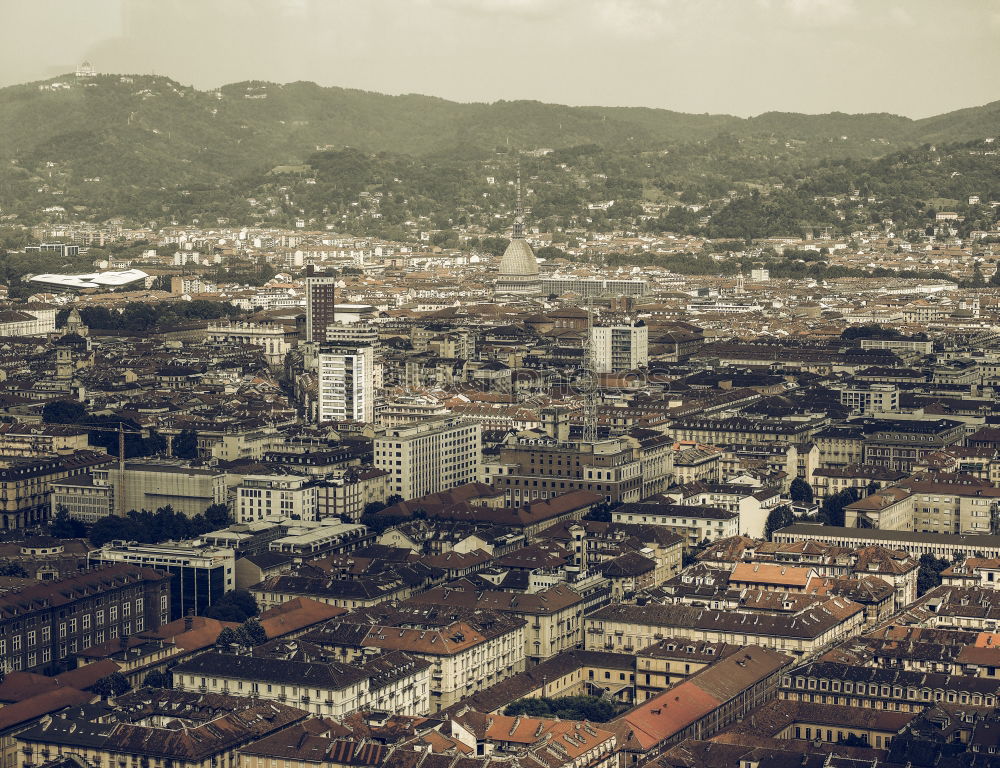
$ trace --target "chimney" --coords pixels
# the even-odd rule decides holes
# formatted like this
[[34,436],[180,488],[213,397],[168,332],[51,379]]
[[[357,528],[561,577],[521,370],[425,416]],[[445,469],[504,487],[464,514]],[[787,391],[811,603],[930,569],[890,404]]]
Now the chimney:
[[193,630],[193,617],[190,613],[184,617],[184,631],[187,632]]

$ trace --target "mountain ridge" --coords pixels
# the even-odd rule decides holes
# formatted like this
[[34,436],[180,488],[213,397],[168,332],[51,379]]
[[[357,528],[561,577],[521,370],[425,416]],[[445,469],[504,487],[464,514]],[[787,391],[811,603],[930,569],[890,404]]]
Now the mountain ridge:
[[[68,205],[84,216],[114,215],[115,209],[134,210],[137,199],[143,212],[176,210],[184,195],[198,200],[211,194],[252,196],[272,168],[315,164],[317,155],[350,147],[366,154],[414,158],[422,175],[462,177],[463,192],[473,192],[472,167],[494,165],[497,154],[548,148],[570,163],[583,152],[586,172],[627,185],[650,169],[661,169],[675,180],[661,191],[672,199],[688,184],[724,190],[734,184],[782,184],[828,162],[872,160],[925,144],[979,140],[996,134],[1000,125],[1000,101],[917,120],[887,113],[809,115],[774,111],[746,118],[715,114],[693,114],[648,107],[580,107],[525,100],[462,103],[420,94],[391,95],[301,81],[285,84],[246,80],[204,92],[162,76],[105,74],[85,79],[70,75],[0,89],[0,209],[39,217],[48,206]],[[636,197],[609,183],[605,198]],[[406,168],[406,162],[378,163],[370,167],[384,170]],[[436,190],[441,185],[422,179],[421,189]]]

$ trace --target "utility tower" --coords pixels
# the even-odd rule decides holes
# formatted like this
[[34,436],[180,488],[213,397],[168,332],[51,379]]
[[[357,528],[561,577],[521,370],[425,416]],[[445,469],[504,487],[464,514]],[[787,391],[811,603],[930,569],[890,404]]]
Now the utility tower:
[[598,385],[593,338],[593,305],[592,298],[588,298],[587,315],[587,328],[583,346],[584,351],[583,360],[583,371],[580,380],[580,386],[583,397],[583,442],[592,442],[597,441],[598,405],[597,401],[598,393]]

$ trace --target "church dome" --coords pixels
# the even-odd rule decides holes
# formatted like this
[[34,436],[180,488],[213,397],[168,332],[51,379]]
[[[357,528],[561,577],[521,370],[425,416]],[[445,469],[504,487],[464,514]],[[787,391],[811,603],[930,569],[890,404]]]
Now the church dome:
[[515,237],[511,240],[502,257],[499,268],[499,274],[506,276],[535,276],[539,273],[537,260],[529,244],[522,238]]

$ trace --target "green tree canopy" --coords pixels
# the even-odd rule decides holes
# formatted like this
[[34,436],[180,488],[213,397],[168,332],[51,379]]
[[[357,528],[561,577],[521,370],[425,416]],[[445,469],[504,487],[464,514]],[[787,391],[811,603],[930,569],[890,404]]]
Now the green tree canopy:
[[765,522],[764,535],[767,540],[771,542],[774,532],[790,525],[794,522],[794,516],[789,505],[778,505],[771,510]]
[[244,646],[256,646],[267,642],[267,635],[265,630],[259,621],[255,618],[250,617],[245,621],[236,632]]
[[811,503],[814,497],[813,490],[810,484],[800,477],[797,477],[791,482],[789,490],[790,496],[794,502],[805,503]]
[[198,437],[196,431],[189,429],[182,429],[174,438],[172,443],[173,455],[178,458],[189,459],[195,459],[198,455]]
[[233,523],[233,519],[226,504],[214,504],[206,508],[204,515],[205,520],[207,524],[213,526],[211,530],[216,530],[227,527]]
[[97,680],[91,688],[93,692],[105,698],[122,695],[131,689],[131,685],[123,674],[119,672],[115,672]]
[[552,698],[527,698],[516,700],[505,708],[504,714],[509,716],[524,715],[539,717],[554,717],[573,720],[587,720],[593,722],[607,722],[619,714],[626,707],[619,703],[592,696],[567,696]]
[[53,538],[65,539],[82,538],[86,533],[86,526],[81,522],[70,517],[69,510],[63,505],[57,505],[56,514],[49,524],[50,534]]
[[87,411],[84,405],[78,401],[61,399],[47,402],[42,408],[42,419],[44,423],[53,424],[77,424],[83,421],[87,416]]
[[203,615],[220,621],[237,622],[243,623],[260,612],[254,596],[245,590],[234,590],[225,594],[206,609]]

